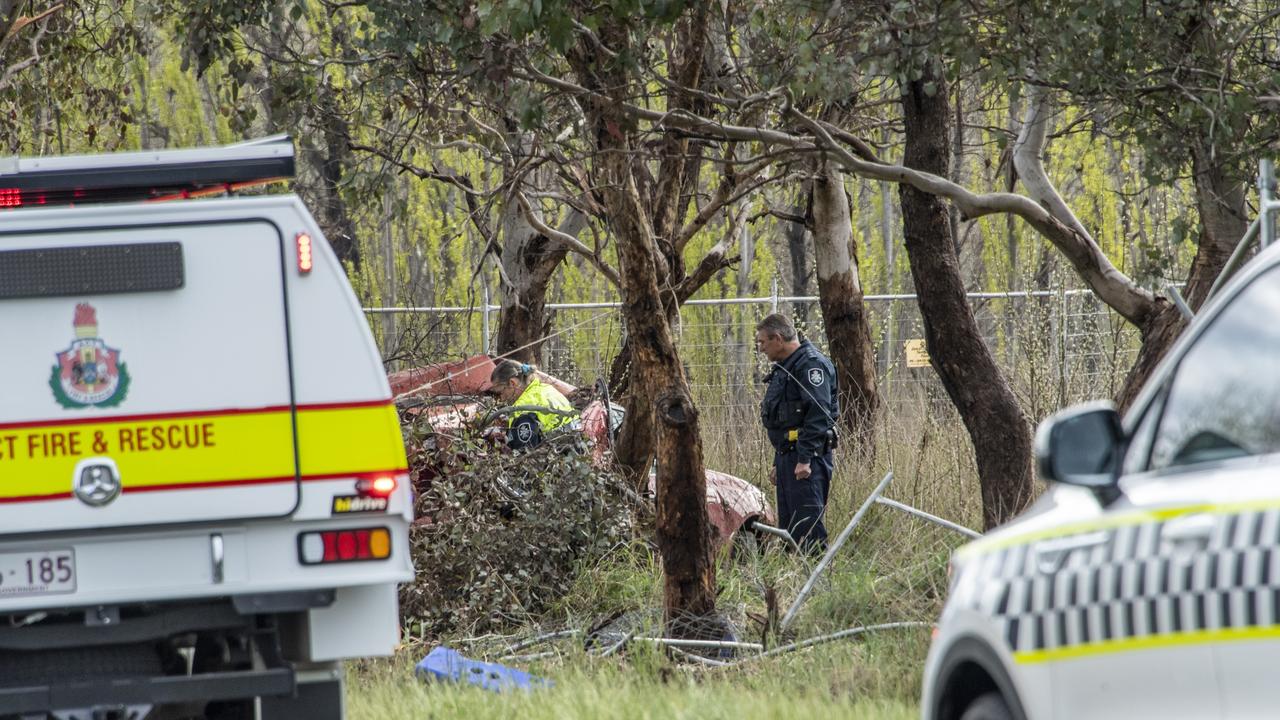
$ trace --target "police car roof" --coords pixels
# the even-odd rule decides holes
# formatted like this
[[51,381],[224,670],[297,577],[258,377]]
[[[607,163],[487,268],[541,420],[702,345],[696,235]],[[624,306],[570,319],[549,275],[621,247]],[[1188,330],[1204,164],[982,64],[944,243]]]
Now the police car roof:
[[284,134],[222,147],[80,155],[0,159],[0,208],[59,205],[101,202],[123,202],[150,199],[174,199],[224,192],[294,177],[294,148],[290,137]]

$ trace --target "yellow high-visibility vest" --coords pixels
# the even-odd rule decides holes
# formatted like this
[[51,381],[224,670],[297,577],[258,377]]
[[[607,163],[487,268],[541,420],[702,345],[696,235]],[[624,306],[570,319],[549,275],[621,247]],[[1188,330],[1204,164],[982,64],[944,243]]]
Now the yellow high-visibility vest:
[[[565,411],[574,411],[571,403],[555,388],[539,381],[538,377],[531,377],[530,381],[522,393],[512,405],[516,407],[531,406],[540,406]],[[508,419],[508,427],[513,426],[519,417],[530,414],[535,416],[544,434],[572,421],[572,416],[533,410],[521,410],[511,414]]]

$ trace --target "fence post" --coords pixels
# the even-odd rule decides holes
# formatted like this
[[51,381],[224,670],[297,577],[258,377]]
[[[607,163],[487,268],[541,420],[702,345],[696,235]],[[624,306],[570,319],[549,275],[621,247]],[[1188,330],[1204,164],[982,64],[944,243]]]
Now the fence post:
[[490,292],[487,282],[482,284],[483,294],[482,327],[483,338],[482,345],[484,354],[489,355],[490,354]]
[[779,298],[778,281],[776,276],[772,278],[771,285],[771,313],[777,313],[778,311]]
[[1067,365],[1067,347],[1069,336],[1069,323],[1067,293],[1065,287],[1060,287],[1059,294],[1060,322],[1061,326],[1059,376],[1059,407],[1065,407],[1066,403]]

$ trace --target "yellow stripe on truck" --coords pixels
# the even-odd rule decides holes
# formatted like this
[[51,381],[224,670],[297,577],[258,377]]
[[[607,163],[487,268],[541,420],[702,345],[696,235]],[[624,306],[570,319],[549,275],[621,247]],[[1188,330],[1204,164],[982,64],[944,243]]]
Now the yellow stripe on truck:
[[298,415],[300,460],[303,478],[319,479],[327,476],[394,471],[406,472],[407,463],[403,437],[396,408],[390,404],[356,408],[346,407],[300,409]]
[[0,425],[0,503],[70,497],[75,466],[86,458],[107,457],[117,464],[125,492],[273,482],[344,477],[383,472],[404,472],[407,464],[395,406],[384,402],[302,406],[297,409],[299,473],[294,465],[292,413],[287,407],[218,411]]

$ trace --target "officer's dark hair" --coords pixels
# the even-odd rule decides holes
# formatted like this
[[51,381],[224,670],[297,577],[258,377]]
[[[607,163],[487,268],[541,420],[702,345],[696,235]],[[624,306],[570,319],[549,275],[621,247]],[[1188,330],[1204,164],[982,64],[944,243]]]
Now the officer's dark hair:
[[756,326],[756,331],[764,331],[769,334],[774,335],[785,341],[789,342],[795,340],[798,336],[797,331],[791,320],[785,315],[778,313],[773,313],[762,319]]
[[495,364],[495,368],[490,377],[490,383],[494,385],[505,383],[514,378],[518,378],[524,383],[537,370],[532,364],[521,363],[506,359],[499,359]]

